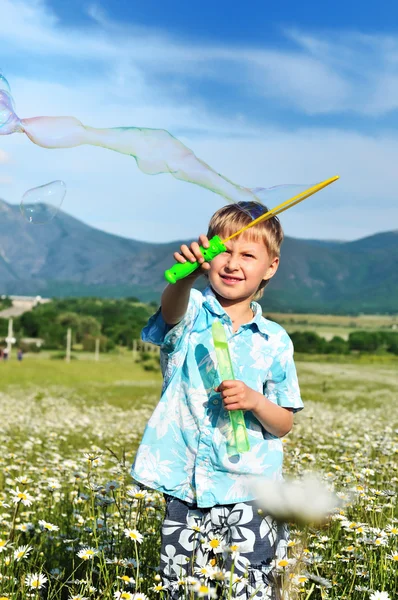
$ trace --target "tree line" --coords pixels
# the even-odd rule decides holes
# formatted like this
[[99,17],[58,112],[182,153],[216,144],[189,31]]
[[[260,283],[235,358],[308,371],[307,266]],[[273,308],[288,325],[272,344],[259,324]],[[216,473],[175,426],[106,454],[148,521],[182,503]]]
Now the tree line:
[[[51,302],[38,305],[30,311],[14,319],[13,326],[15,336],[22,347],[26,350],[37,350],[36,344],[21,344],[20,340],[26,338],[38,338],[43,340],[43,346],[47,349],[61,349],[65,348],[66,330],[71,327],[73,338],[73,344],[80,344],[84,350],[90,351],[94,349],[96,338],[100,338],[102,351],[108,351],[118,346],[132,347],[133,340],[139,338],[141,330],[156,307],[156,304],[143,304],[135,297],[120,300],[92,298],[77,298],[55,299]],[[0,319],[0,337],[7,336],[8,319]]]
[[314,332],[310,331],[298,331],[290,334],[296,352],[315,354],[337,354],[364,353],[377,354],[386,352],[398,355],[398,332],[390,331],[359,331],[351,332],[346,340],[339,336],[335,336],[328,341]]
[[[93,351],[95,347],[95,340],[100,337],[101,351],[109,351],[118,346],[132,348],[133,340],[140,338],[141,331],[148,319],[157,307],[157,303],[144,304],[134,297],[122,299],[82,298],[55,299],[51,302],[37,305],[34,309],[14,319],[14,334],[20,346],[25,350],[38,350],[36,343],[24,344],[20,341],[25,338],[41,338],[45,349],[64,350],[67,329],[72,328],[73,344],[78,345],[86,351]],[[347,340],[335,335],[329,342],[313,331],[297,331],[290,334],[296,352],[315,354],[384,353],[398,354],[398,332],[390,331],[359,331],[350,333]],[[0,319],[0,338],[5,338],[8,330],[8,319]],[[1,298],[4,307],[11,305],[7,298]]]

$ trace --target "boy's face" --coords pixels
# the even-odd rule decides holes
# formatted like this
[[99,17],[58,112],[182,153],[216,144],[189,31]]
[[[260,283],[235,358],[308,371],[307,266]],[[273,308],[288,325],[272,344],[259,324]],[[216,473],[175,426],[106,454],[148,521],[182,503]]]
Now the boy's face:
[[270,279],[276,272],[279,262],[279,258],[271,258],[264,243],[260,241],[255,241],[247,234],[243,233],[233,240],[226,242],[227,251],[215,257],[210,264],[209,281],[215,293],[222,298],[232,301],[240,301],[246,299],[251,299],[255,295],[262,280]]

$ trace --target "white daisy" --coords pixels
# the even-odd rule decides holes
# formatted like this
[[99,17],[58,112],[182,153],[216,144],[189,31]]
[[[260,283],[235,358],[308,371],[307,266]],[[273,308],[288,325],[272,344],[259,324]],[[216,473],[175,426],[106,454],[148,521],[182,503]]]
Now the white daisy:
[[40,573],[33,573],[31,574],[27,574],[25,577],[25,585],[30,588],[34,590],[37,590],[42,588],[48,580],[46,576]]
[[125,536],[131,539],[135,542],[140,543],[143,541],[143,536],[138,530],[134,529],[130,529],[126,528],[124,531]]

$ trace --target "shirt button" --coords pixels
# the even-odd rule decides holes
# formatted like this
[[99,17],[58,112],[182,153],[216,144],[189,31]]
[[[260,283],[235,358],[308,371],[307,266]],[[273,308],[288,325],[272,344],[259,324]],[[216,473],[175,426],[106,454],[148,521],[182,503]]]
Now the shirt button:
[[214,399],[213,402],[214,405],[218,405],[219,401],[218,399]]
[[211,433],[209,429],[204,429],[203,431],[204,435],[210,435]]

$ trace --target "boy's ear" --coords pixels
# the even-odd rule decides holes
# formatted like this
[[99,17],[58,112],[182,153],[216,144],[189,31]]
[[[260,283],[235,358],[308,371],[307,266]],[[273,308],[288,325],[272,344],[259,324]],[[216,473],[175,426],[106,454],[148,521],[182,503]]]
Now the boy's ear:
[[279,257],[275,257],[272,261],[272,262],[269,266],[263,278],[263,280],[268,280],[272,278],[275,274],[278,268],[280,262]]

